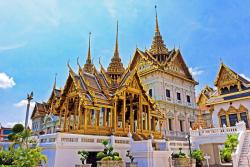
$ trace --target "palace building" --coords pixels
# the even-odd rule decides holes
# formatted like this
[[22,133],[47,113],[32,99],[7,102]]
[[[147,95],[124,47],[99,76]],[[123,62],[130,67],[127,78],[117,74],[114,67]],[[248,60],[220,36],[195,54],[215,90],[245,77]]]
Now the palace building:
[[130,67],[138,66],[138,73],[141,79],[143,84],[147,90],[149,96],[155,100],[161,111],[163,113],[166,115],[166,120],[163,125],[162,132],[167,139],[174,140],[186,140],[185,137],[188,133],[190,129],[195,121],[197,111],[196,108],[195,87],[198,83],[193,78],[187,66],[179,49],[175,48],[171,50],[168,48],[166,46],[161,35],[158,20],[157,12],[156,11],[155,26],[155,33],[153,37],[151,48],[144,51],[136,49],[131,62]]
[[208,106],[212,107],[212,122],[214,127],[222,127],[223,125],[230,126],[235,126],[238,121],[244,121],[246,125],[246,128],[249,128],[249,124],[250,98],[250,81],[244,78],[235,72],[223,63],[221,63],[220,68],[215,80],[214,84],[217,89],[215,93],[208,99],[207,104]]
[[[241,166],[249,166],[248,161],[249,145],[249,141],[250,135],[249,131],[250,98],[250,81],[244,78],[223,63],[221,63],[220,66],[219,71],[214,82],[215,89],[207,86],[202,90],[198,98],[197,104],[198,106],[199,114],[198,118],[195,123],[196,128],[190,132],[191,136],[192,143],[196,149],[199,148],[206,154],[210,156],[209,163],[212,166],[222,166],[226,165]],[[224,148],[224,144],[228,134],[237,134],[237,140],[239,143],[235,149],[235,151],[232,155],[232,162],[224,162],[224,161],[220,154],[221,150]]]
[[[59,126],[54,124],[50,130],[48,126],[43,130],[47,132],[55,132],[58,127],[60,128],[60,132],[64,132],[77,134],[96,135],[106,135],[127,136],[129,132],[131,132],[135,140],[149,139],[152,135],[156,138],[162,138],[161,130],[164,120],[164,116],[157,107],[153,99],[146,93],[138,73],[138,67],[132,63],[128,68],[124,68],[119,55],[118,38],[118,24],[117,22],[116,42],[113,56],[107,70],[101,65],[100,71],[97,70],[91,59],[90,36],[89,39],[89,44],[86,62],[83,67],[78,62],[78,71],[75,73],[68,63],[69,73],[64,88],[61,90],[56,89],[56,85],[54,85],[51,95],[47,103],[42,107],[37,104],[32,115],[33,120],[33,124],[37,122],[35,118],[41,118],[36,116],[40,110],[48,110],[41,112],[58,117],[58,122]],[[51,121],[52,117],[48,117],[48,122]]]
[[197,104],[200,111],[202,111],[203,117],[207,123],[205,128],[214,127],[219,127],[228,126],[228,127],[236,125],[236,122],[243,121],[245,122],[247,128],[249,128],[249,124],[250,96],[250,81],[244,78],[235,72],[223,63],[221,63],[219,71],[214,82],[216,89],[210,88],[212,87],[207,86],[202,90],[198,98]]

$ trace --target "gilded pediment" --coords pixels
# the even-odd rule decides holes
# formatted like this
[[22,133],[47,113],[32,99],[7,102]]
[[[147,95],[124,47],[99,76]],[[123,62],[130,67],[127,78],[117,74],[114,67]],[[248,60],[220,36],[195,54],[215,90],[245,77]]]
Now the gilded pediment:
[[233,85],[237,84],[238,80],[237,82],[237,75],[235,74],[231,71],[225,68],[222,68],[218,78],[217,86],[220,88],[227,87],[229,87]]
[[197,106],[202,106],[206,105],[206,103],[208,99],[203,93],[201,93],[197,103],[199,105]]

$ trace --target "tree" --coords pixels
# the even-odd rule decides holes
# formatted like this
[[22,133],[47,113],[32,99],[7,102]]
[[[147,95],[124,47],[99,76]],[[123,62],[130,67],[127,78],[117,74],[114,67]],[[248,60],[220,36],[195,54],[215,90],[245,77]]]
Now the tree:
[[43,148],[38,147],[36,142],[31,139],[31,131],[26,129],[20,130],[22,129],[20,125],[15,125],[13,128],[13,132],[14,132],[11,137],[13,139],[13,143],[9,150],[1,150],[0,153],[0,166],[2,165],[6,166],[7,165],[19,167],[37,167],[41,161],[47,162],[47,157],[41,153],[42,149]]

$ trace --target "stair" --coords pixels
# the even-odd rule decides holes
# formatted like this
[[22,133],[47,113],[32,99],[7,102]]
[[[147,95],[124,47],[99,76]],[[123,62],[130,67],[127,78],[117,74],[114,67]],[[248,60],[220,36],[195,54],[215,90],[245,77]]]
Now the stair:
[[248,155],[250,151],[250,131],[246,131],[246,134],[242,148],[242,149],[239,161],[239,167],[249,167],[248,162],[247,154]]

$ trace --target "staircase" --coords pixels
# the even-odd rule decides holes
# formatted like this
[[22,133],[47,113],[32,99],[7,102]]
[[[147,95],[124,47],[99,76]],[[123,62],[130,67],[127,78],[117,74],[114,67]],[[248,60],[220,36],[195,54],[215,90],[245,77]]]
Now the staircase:
[[[249,167],[250,165],[250,163],[248,166],[248,160],[247,156],[250,152],[250,131],[246,131],[246,134],[242,148],[242,149],[239,162],[239,167]],[[250,156],[249,159],[250,161]]]

